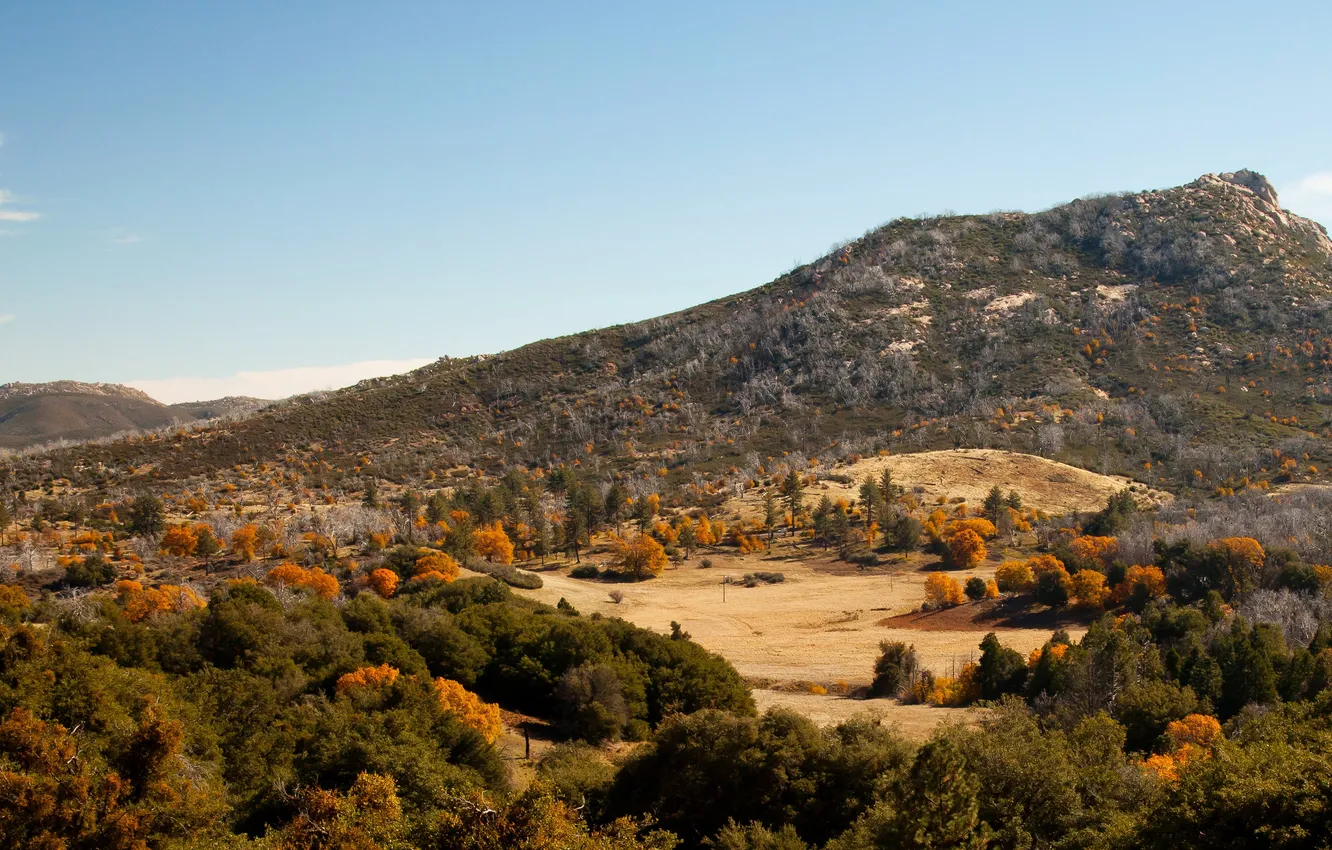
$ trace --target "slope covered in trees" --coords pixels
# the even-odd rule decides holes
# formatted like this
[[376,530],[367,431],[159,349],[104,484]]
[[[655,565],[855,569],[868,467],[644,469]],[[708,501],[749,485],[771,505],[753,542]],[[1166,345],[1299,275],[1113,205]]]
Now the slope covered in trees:
[[1169,487],[1218,486],[1243,478],[1322,477],[1309,471],[1273,468],[1271,450],[1324,462],[1325,405],[1332,396],[1332,334],[1326,306],[1332,275],[1332,244],[1318,225],[1285,212],[1261,175],[1209,175],[1177,189],[1089,198],[1035,214],[1003,213],[894,221],[757,289],[663,318],[541,342],[496,356],[442,361],[407,375],[374,381],[316,398],[295,399],[245,421],[171,437],[59,452],[51,458],[60,474],[75,475],[81,467],[156,464],[161,475],[174,478],[319,450],[321,461],[345,472],[365,455],[395,480],[455,464],[544,466],[574,457],[633,476],[674,475],[752,476],[757,459],[783,451],[836,456],[878,448],[991,447],[1028,451]]

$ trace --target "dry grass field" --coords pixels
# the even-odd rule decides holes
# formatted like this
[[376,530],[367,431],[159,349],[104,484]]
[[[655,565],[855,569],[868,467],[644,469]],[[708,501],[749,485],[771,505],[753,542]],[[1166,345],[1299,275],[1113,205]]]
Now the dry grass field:
[[[992,486],[998,485],[1004,493],[1015,490],[1026,505],[1052,515],[1100,509],[1110,495],[1131,486],[1142,500],[1157,502],[1172,499],[1171,495],[1121,476],[1107,476],[1033,455],[992,449],[945,450],[867,458],[835,469],[836,474],[849,477],[853,483],[822,480],[808,491],[809,498],[856,499],[859,483],[869,476],[879,479],[884,469],[890,469],[896,482],[928,504],[941,497],[958,498],[979,506]],[[753,491],[727,504],[727,511],[751,518],[762,516],[762,494]]]

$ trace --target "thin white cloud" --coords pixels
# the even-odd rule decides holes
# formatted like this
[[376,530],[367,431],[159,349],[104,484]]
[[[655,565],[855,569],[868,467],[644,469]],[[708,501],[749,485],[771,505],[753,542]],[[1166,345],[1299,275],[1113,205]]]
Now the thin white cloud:
[[1279,195],[1282,206],[1296,213],[1318,221],[1332,228],[1332,170],[1312,174],[1279,189]]
[[186,377],[165,379],[127,381],[127,385],[143,391],[159,401],[169,404],[191,401],[210,400],[230,396],[247,396],[269,399],[277,399],[312,391],[342,388],[365,379],[407,372],[433,362],[429,359],[409,359],[405,360],[374,360],[335,366],[306,367],[280,370],[240,372],[228,377]]
[[[28,222],[36,220],[41,217],[40,214],[32,211],[0,209],[0,221],[15,222]],[[0,207],[13,200],[13,193],[5,189],[0,189]]]
[[130,245],[137,244],[143,241],[142,236],[132,234],[124,236],[112,238],[110,242],[115,245]]
[[17,317],[11,313],[0,313],[0,325],[3,325],[13,321]]

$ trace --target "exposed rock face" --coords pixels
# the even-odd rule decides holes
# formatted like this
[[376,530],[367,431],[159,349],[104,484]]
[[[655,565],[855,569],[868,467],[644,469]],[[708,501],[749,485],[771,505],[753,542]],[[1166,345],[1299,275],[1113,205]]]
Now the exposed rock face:
[[1219,174],[1221,180],[1249,189],[1253,194],[1273,208],[1280,209],[1278,197],[1274,187],[1263,175],[1248,169],[1243,169],[1238,171]]

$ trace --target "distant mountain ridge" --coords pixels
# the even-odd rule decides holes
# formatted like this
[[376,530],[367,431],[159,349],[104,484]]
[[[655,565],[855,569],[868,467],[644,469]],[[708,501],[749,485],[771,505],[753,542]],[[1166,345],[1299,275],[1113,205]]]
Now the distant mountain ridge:
[[137,389],[119,384],[62,380],[44,383],[14,382],[0,385],[0,448],[13,450],[60,441],[80,442],[108,437],[127,431],[149,430],[177,424],[238,416],[257,410],[269,402],[265,400],[241,397],[166,405]]

